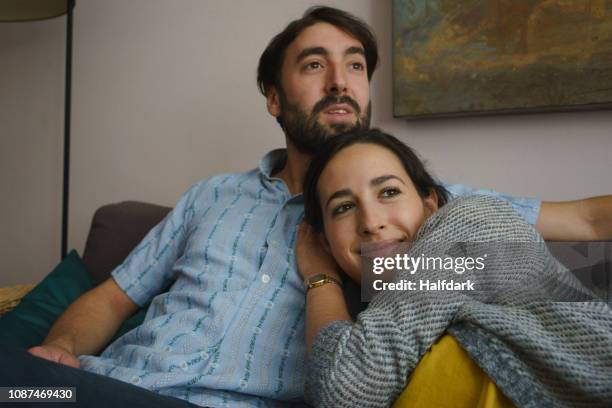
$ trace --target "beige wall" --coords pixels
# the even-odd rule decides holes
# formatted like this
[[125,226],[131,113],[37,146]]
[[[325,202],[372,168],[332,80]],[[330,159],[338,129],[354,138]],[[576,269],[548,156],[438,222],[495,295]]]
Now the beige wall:
[[65,56],[63,21],[58,19],[33,23],[0,23],[0,286],[37,281],[59,258],[60,252],[61,180],[63,124],[63,60]]
[[[79,0],[75,13],[74,75],[73,82],[73,155],[72,166],[70,246],[82,252],[92,213],[102,204],[129,199],[172,205],[189,184],[215,173],[253,168],[265,151],[283,144],[283,136],[275,121],[266,113],[264,100],[255,87],[255,73],[258,57],[270,38],[290,20],[299,16],[312,1],[132,0]],[[391,118],[391,1],[371,0],[323,1],[352,11],[371,23],[378,35],[382,61],[373,83],[374,124],[398,135],[415,147],[429,162],[435,173],[444,180],[491,188],[517,195],[538,195],[546,199],[566,199],[612,192],[612,136],[612,115],[611,111],[435,120],[412,122]],[[58,261],[60,214],[64,18],[36,23],[0,24],[0,224],[3,228],[0,250],[1,271],[0,286],[38,280]]]

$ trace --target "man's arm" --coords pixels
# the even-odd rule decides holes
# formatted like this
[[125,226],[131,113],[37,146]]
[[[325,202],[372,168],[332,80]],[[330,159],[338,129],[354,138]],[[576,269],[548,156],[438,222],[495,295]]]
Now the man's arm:
[[612,195],[565,202],[543,202],[537,222],[535,226],[539,233],[547,240],[572,241],[597,240],[612,240]]
[[123,321],[137,310],[138,305],[131,300],[115,282],[111,277],[98,286],[82,295],[73,303],[69,307],[54,324],[42,345],[29,349],[30,353],[36,356],[60,363],[75,367],[80,366],[76,356],[84,354],[93,354],[98,352],[107,344],[118,329]]

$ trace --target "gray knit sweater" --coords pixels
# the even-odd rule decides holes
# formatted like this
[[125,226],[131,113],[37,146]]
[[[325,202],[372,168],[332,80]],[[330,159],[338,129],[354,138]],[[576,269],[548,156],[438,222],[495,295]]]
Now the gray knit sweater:
[[[493,257],[486,262],[485,273],[473,278],[483,290],[472,292],[388,291],[377,294],[366,310],[359,314],[355,322],[335,321],[323,328],[316,337],[310,355],[306,385],[306,399],[316,407],[383,407],[391,405],[406,385],[410,375],[426,351],[445,332],[451,333],[474,360],[518,407],[612,407],[612,312],[606,304],[597,300],[562,266],[549,254],[540,236],[506,203],[490,197],[473,196],[456,200],[441,209],[422,226],[408,255],[430,254],[455,256],[476,254],[492,242],[500,243]],[[427,280],[442,276],[442,271],[428,271]]]

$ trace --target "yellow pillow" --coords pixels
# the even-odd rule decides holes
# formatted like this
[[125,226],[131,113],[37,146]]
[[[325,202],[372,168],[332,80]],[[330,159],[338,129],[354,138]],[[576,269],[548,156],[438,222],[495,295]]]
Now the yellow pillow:
[[419,363],[411,376],[409,383],[394,404],[394,408],[418,407],[423,408],[433,407],[440,408],[515,408],[514,404],[501,392],[480,367],[473,362],[469,356],[451,335],[447,334],[438,340],[424,356]]

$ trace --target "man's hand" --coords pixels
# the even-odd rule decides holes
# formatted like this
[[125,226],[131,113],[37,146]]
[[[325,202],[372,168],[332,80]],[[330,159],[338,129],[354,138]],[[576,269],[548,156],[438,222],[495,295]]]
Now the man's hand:
[[300,273],[304,279],[308,277],[322,273],[326,274],[341,281],[340,269],[330,253],[323,248],[316,233],[311,226],[304,222],[299,225],[298,237],[296,247],[296,255],[298,266]]
[[76,356],[66,349],[60,346],[52,344],[43,345],[34,347],[27,349],[29,353],[35,356],[51,361],[66,365],[71,367],[78,368],[80,367],[80,363]]

